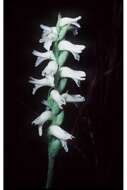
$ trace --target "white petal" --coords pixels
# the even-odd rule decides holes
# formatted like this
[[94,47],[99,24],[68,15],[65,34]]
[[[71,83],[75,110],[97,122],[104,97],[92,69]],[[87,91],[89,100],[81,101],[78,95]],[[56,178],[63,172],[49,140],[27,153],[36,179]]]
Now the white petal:
[[47,81],[47,79],[45,78],[41,79],[37,79],[32,77],[31,76],[29,82],[33,84],[44,85]]
[[42,87],[42,85],[35,84],[35,86],[33,88],[32,94],[34,95],[38,89]]
[[80,55],[78,53],[72,52],[73,57],[74,55],[75,60],[80,61]]
[[67,153],[68,151],[68,149],[67,142],[63,140],[60,140],[61,144],[65,150]]
[[44,54],[35,50],[33,50],[32,54],[39,57],[44,57],[42,55]]
[[73,25],[79,28],[80,28],[80,24],[76,23],[73,23]]
[[47,60],[47,58],[39,57],[37,57],[37,59],[35,63],[35,67],[36,67],[41,63],[46,60]]
[[43,127],[41,126],[39,126],[38,129],[39,136],[42,136],[43,132]]
[[41,29],[48,31],[52,30],[49,28],[52,28],[45,25],[42,24],[40,25]]
[[58,14],[58,22],[62,17],[60,11]]
[[78,87],[80,87],[80,81],[77,79],[73,78],[73,79]]

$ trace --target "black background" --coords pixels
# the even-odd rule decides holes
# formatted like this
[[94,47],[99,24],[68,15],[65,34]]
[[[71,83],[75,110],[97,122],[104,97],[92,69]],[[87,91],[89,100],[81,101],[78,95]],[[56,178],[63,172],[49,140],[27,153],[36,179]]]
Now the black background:
[[87,77],[86,81],[81,84],[81,88],[79,90],[72,81],[68,82],[67,88],[73,93],[80,93],[86,97],[86,102],[82,104],[77,108],[72,105],[65,106],[65,120],[63,127],[76,136],[76,140],[69,143],[69,150],[68,154],[61,150],[56,160],[53,188],[75,188],[79,187],[93,189],[122,189],[123,171],[123,125],[122,121],[123,113],[123,62],[122,58],[123,46],[123,39],[122,30],[123,26],[122,9],[122,1],[114,0],[80,0],[76,1],[66,0],[59,1],[54,0],[28,1],[6,1],[4,5],[5,10],[4,15],[5,52],[4,59],[5,102],[4,147],[4,185],[6,190],[33,189],[39,189],[44,187],[46,179],[47,165],[47,146],[42,138],[38,137],[37,129],[31,126],[31,121],[45,109],[40,102],[47,94],[48,88],[44,88],[38,91],[36,95],[32,96],[32,88],[28,81],[30,76],[34,76],[39,77],[41,68],[34,68],[35,57],[31,53],[33,49],[42,50],[38,41],[41,35],[41,30],[38,25],[43,24],[51,26],[56,25],[57,15],[60,11],[62,16],[73,17],[82,15],[81,26],[78,37],[74,37],[70,32],[66,37],[74,43],[85,44],[86,48],[81,57],[80,63],[75,62],[71,54],[66,64],[76,69],[81,69],[86,71]]

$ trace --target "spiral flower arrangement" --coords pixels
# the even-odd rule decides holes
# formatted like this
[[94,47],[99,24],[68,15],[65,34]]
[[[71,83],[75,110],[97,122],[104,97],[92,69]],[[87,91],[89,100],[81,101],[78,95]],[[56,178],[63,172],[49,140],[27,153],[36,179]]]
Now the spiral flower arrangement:
[[[84,71],[75,70],[64,65],[65,62],[70,52],[72,54],[75,60],[80,61],[80,53],[85,49],[85,45],[80,45],[74,44],[70,42],[65,39],[66,33],[71,30],[74,34],[78,34],[78,28],[80,28],[80,24],[78,22],[81,18],[81,16],[74,18],[63,17],[63,19],[59,13],[56,26],[52,27],[46,26],[42,24],[40,26],[42,30],[42,36],[38,43],[42,43],[45,50],[45,52],[41,52],[34,50],[33,55],[37,57],[35,64],[35,67],[37,67],[45,61],[48,61],[47,65],[42,72],[42,79],[38,79],[36,78],[30,77],[29,83],[34,85],[32,93],[34,95],[39,88],[46,86],[50,87],[49,88],[47,98],[41,102],[45,105],[45,111],[39,115],[36,119],[32,121],[32,125],[38,126],[38,132],[40,136],[46,135],[48,140],[48,169],[46,187],[47,188],[51,187],[51,183],[52,181],[54,164],[55,158],[59,151],[63,147],[66,153],[68,151],[68,147],[67,142],[75,137],[63,129],[62,130],[62,126],[64,119],[64,107],[67,103],[84,102],[85,98],[79,94],[69,94],[67,90],[65,92],[66,85],[69,78],[74,81],[79,88],[80,86],[80,82],[85,80],[86,76]],[[44,126],[47,122],[46,129],[47,130],[43,130]]]

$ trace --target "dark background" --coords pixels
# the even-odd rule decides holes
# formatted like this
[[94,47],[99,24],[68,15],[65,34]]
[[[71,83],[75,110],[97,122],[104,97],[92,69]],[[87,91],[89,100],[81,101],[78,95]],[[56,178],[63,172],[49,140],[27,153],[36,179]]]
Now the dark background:
[[78,187],[86,189],[122,189],[123,171],[123,81],[123,32],[123,24],[122,1],[114,0],[80,0],[76,1],[66,0],[60,1],[56,0],[26,1],[28,0],[16,1],[6,0],[4,6],[4,32],[5,36],[4,75],[5,108],[4,131],[4,182],[5,190],[34,189],[39,189],[45,185],[47,168],[47,146],[42,138],[38,136],[36,127],[31,126],[31,121],[43,111],[44,107],[40,102],[47,94],[48,88],[44,88],[38,91],[35,96],[32,96],[32,87],[28,82],[29,76],[34,76],[39,77],[41,68],[34,68],[35,57],[31,53],[33,49],[42,50],[38,41],[41,35],[41,30],[38,25],[43,24],[51,26],[56,25],[57,15],[60,11],[62,16],[73,17],[82,15],[81,26],[78,37],[74,37],[70,32],[66,37],[73,42],[86,45],[86,49],[81,56],[80,64],[76,62],[70,54],[67,64],[73,68],[86,71],[87,77],[86,81],[82,83],[79,90],[71,80],[66,87],[73,93],[80,93],[86,97],[86,102],[78,106],[76,109],[74,105],[69,105],[65,107],[65,120],[63,127],[76,136],[76,140],[69,143],[69,152],[67,153],[61,150],[55,164],[54,182],[52,187],[59,188],[76,188]]

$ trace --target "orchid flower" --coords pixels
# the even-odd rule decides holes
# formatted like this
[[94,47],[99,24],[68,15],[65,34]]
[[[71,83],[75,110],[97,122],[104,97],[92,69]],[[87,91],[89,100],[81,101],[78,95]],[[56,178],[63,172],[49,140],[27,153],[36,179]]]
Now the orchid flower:
[[54,77],[49,75],[50,76],[46,76],[46,77],[41,79],[37,79],[32,77],[30,78],[29,83],[31,83],[35,85],[33,89],[32,94],[34,95],[36,91],[40,88],[44,86],[54,87],[55,86],[54,81]]
[[56,27],[49,27],[42,24],[40,26],[42,30],[43,28],[43,31],[41,39],[39,41],[40,43],[44,43],[44,48],[49,51],[53,42],[57,40],[58,35]]
[[75,102],[73,103],[78,102],[84,102],[85,100],[86,99],[82,96],[78,94],[75,95],[69,94],[66,92],[67,93],[63,93],[62,96],[63,98],[64,96],[65,101],[68,102],[72,103]]
[[80,60],[80,56],[79,53],[83,53],[81,52],[85,49],[85,45],[77,45],[73,44],[70,42],[66,40],[63,40],[59,42],[58,46],[59,50],[64,51],[68,51],[72,53],[75,59],[79,61]]
[[42,136],[43,130],[43,126],[45,122],[52,119],[53,115],[53,113],[51,111],[47,110],[45,111],[33,121],[32,120],[32,124],[37,125],[38,125],[39,135],[40,136]]
[[35,50],[31,53],[33,53],[33,55],[37,56],[37,59],[35,63],[35,67],[38,67],[36,66],[40,65],[40,63],[46,60],[50,59],[51,60],[55,60],[55,55],[54,57],[53,51],[49,51],[42,53],[43,52],[39,52]]
[[78,87],[80,86],[79,83],[81,81],[85,80],[86,74],[84,71],[78,71],[71,69],[70,68],[65,66],[66,67],[61,67],[60,70],[60,76],[63,78],[70,78],[74,80]]
[[49,125],[48,134],[53,136],[59,139],[62,145],[66,152],[68,152],[67,141],[68,140],[70,139],[71,141],[74,137],[75,139],[75,137],[67,132],[57,125],[51,125],[50,127]]
[[61,16],[59,16],[58,21],[58,26],[63,27],[66,25],[73,25],[79,28],[80,28],[80,26],[77,22],[81,19],[81,16],[75,17],[77,18],[73,18],[65,17],[61,18]]
[[51,91],[50,95],[52,99],[56,102],[60,109],[63,109],[62,105],[65,105],[66,103],[65,98],[64,100],[64,96],[63,98],[58,91],[54,89],[54,90]]
[[58,63],[57,65],[56,61],[50,61],[43,71],[42,72],[42,76],[52,75],[52,76],[56,73],[58,68]]

